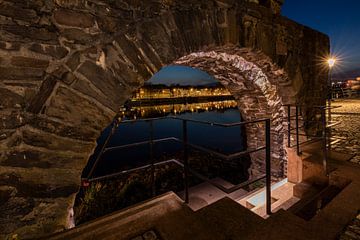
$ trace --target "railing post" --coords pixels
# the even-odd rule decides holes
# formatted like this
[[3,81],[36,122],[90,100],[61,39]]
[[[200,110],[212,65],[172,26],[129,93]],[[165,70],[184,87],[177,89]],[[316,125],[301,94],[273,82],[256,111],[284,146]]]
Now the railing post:
[[298,156],[302,153],[300,153],[299,136],[299,108],[300,107],[296,106],[296,144],[297,154]]
[[324,108],[321,114],[322,114],[322,129],[323,147],[323,166],[325,174],[327,175],[327,144],[326,127],[327,123],[326,122],[326,108]]
[[291,145],[291,107],[289,104],[287,107],[288,115],[287,113],[288,127],[288,146],[290,149]]
[[183,124],[183,151],[184,169],[184,175],[185,199],[185,203],[189,203],[189,173],[188,154],[188,137],[187,126],[187,122],[186,120],[182,120]]
[[153,139],[154,141],[154,135],[153,122],[151,119],[149,123],[150,125],[150,139],[149,150],[151,166],[151,177],[152,193],[153,198],[156,194],[155,183],[155,177],[154,154],[154,144]]
[[113,125],[111,130],[105,141],[102,146],[100,151],[96,158],[96,159],[93,165],[88,174],[87,179],[90,179],[94,172],[101,158],[105,151],[106,147],[108,144],[111,138],[115,133],[117,130],[119,126],[121,121],[122,121],[121,116],[120,118],[118,114],[113,120]]
[[271,148],[270,143],[271,145],[270,126],[270,119],[266,119],[265,124],[266,145],[266,211],[267,215],[271,215],[272,211],[271,213]]

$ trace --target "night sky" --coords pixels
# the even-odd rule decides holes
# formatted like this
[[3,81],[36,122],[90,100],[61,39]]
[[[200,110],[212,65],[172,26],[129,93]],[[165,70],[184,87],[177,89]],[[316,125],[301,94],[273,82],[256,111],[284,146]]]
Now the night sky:
[[331,48],[333,54],[340,56],[341,60],[341,65],[336,71],[346,71],[356,69],[356,70],[360,69],[360,0],[286,0],[281,14],[295,21],[329,35],[331,40]]
[[[337,74],[340,75],[352,70],[359,70],[360,75],[360,0],[285,0],[282,12],[283,15],[297,22],[329,35],[331,40],[331,48],[332,54],[336,56],[340,59],[340,63],[334,69]],[[169,66],[164,68],[150,80],[154,83],[181,84],[185,85],[192,84],[204,84],[216,81],[208,75],[197,70],[192,70],[189,68],[178,66]]]

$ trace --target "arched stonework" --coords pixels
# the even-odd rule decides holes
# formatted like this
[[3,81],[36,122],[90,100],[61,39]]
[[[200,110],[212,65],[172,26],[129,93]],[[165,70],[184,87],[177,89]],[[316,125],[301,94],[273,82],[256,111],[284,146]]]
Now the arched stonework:
[[[261,68],[272,85],[279,87],[278,92],[284,103],[300,102],[308,106],[321,105],[325,94],[326,73],[315,62],[317,56],[325,56],[329,51],[329,41],[327,36],[286,19],[270,9],[245,0],[230,1],[224,0],[171,0],[167,1],[93,0],[34,0],[24,1],[2,0],[0,4],[0,187],[0,238],[13,232],[31,238],[61,230],[67,226],[67,217],[79,187],[81,173],[95,146],[96,139],[103,128],[108,125],[124,101],[130,97],[132,91],[139,87],[164,65],[170,64],[184,56],[204,50],[232,46],[260,50],[262,54],[238,54]],[[270,74],[276,74],[271,69],[274,65],[262,64],[259,59],[266,55],[288,74],[289,78],[280,79],[278,84]],[[270,107],[264,112],[269,113],[272,103],[268,103],[263,91],[254,87],[259,93],[258,101]],[[247,116],[269,116],[261,113],[256,114],[256,109],[249,108]],[[235,71],[228,78],[225,71],[222,79],[239,77]],[[257,101],[246,106],[256,105]]]
[[[231,93],[236,99],[243,118],[247,121],[263,118],[271,118],[271,124],[272,140],[271,144],[272,152],[273,174],[280,177],[285,174],[284,165],[286,166],[286,153],[284,147],[284,131],[283,127],[285,115],[282,99],[280,95],[280,87],[279,82],[287,82],[287,77],[283,70],[274,65],[270,59],[265,55],[258,51],[253,51],[249,49],[243,49],[231,46],[212,49],[207,49],[203,51],[190,54],[179,59],[175,63],[189,66],[200,69],[210,74],[219,80]],[[260,124],[246,125],[248,142],[247,145],[251,150],[264,145],[264,126]],[[260,171],[264,171],[264,152],[252,154],[252,173],[257,175]]]

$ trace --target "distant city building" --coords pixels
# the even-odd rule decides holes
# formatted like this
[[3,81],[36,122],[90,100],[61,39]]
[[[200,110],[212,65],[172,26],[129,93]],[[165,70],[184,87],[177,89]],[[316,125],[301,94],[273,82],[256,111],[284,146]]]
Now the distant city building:
[[347,80],[347,87],[352,89],[353,90],[360,90],[360,77],[356,77],[358,78]]
[[180,86],[176,86],[170,87],[163,85],[149,85],[151,86],[146,86],[139,89],[135,94],[133,98],[134,100],[145,99],[152,99],[173,98],[196,97],[202,97],[223,96],[231,96],[231,94],[228,90],[221,86],[211,87],[194,87],[190,86],[188,87]]

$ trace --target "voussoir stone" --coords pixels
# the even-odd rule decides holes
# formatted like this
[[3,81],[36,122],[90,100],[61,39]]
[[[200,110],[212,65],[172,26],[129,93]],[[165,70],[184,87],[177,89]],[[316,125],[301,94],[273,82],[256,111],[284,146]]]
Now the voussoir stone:
[[17,105],[21,106],[24,105],[24,101],[23,97],[11,91],[6,89],[0,88],[0,107],[14,107]]
[[24,80],[28,79],[29,80],[40,80],[43,78],[44,74],[44,70],[40,69],[32,68],[25,67],[27,68],[7,67],[0,67],[0,80]]
[[54,18],[58,24],[63,25],[75,27],[84,28],[88,28],[93,26],[94,25],[94,21],[93,16],[89,14],[72,11],[63,9],[59,9],[61,10],[57,10],[54,14]]
[[47,68],[49,64],[49,61],[45,60],[30,58],[26,57],[16,56],[11,59],[11,64],[15,66],[22,67],[42,68]]
[[35,52],[51,56],[58,59],[64,58],[69,52],[66,48],[60,46],[46,45],[36,44],[32,44],[29,49],[30,50],[34,52]]

